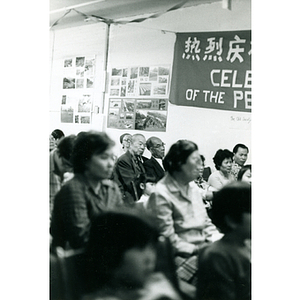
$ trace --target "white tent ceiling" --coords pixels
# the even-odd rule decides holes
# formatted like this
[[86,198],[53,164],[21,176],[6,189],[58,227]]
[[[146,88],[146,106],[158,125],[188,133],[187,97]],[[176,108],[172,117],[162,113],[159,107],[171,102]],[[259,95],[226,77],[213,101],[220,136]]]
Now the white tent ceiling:
[[[102,18],[114,20],[119,20],[129,18],[132,20],[137,16],[157,14],[164,13],[175,6],[180,7],[187,7],[217,2],[224,2],[224,0],[190,0],[186,1],[182,0],[50,0],[50,10],[49,17],[50,27],[54,24],[59,28],[71,27],[84,24],[85,16],[96,16]],[[59,22],[56,24],[59,19]]]

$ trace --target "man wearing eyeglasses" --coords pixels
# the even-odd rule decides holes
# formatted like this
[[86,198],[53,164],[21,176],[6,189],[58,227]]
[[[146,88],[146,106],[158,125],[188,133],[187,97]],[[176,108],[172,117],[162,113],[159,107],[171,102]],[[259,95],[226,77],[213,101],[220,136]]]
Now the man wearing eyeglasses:
[[150,176],[154,176],[156,178],[156,182],[160,180],[165,174],[165,171],[163,167],[162,160],[164,158],[165,154],[165,145],[160,138],[156,137],[152,136],[154,137],[150,137],[146,142],[146,146],[147,148],[151,153],[151,158],[145,162],[144,161],[144,166],[146,174]]
[[140,175],[145,172],[143,164],[148,158],[141,156],[144,152],[146,145],[146,140],[143,134],[133,134],[131,141],[130,146],[126,153],[120,156],[116,162],[112,178],[118,185],[120,190],[123,195],[123,200],[125,204],[132,205],[137,201],[141,195],[141,191],[137,188],[137,181]]

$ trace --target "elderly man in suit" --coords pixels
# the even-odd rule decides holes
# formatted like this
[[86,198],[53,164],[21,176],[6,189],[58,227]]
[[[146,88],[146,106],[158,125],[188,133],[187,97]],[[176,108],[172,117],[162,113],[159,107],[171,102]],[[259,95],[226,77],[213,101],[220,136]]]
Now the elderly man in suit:
[[154,176],[156,178],[156,182],[160,180],[165,174],[165,171],[163,167],[162,160],[165,154],[165,145],[160,138],[156,137],[153,136],[148,139],[146,143],[147,148],[151,153],[151,158],[144,163],[144,166],[146,174],[150,176]]
[[140,174],[145,173],[145,170],[143,164],[148,158],[141,156],[144,152],[146,145],[146,140],[143,134],[134,134],[132,137],[132,141],[129,148],[126,153],[120,156],[116,162],[114,169],[112,178],[118,185],[120,190],[123,195],[123,201],[128,205],[133,205],[137,201],[141,195],[141,191],[137,185],[138,177],[139,179]]

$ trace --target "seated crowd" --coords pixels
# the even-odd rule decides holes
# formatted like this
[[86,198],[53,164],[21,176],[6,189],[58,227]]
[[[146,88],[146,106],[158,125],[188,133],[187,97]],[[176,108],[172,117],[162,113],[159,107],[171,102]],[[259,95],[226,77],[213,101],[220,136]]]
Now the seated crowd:
[[[164,142],[159,137],[151,137],[147,140],[142,134],[124,134],[120,137],[123,153],[117,158],[113,154],[114,141],[104,132],[91,131],[81,132],[77,135],[61,136],[56,146],[51,137],[50,162],[50,247],[51,255],[57,255],[57,250],[70,251],[81,250],[84,254],[84,268],[85,288],[83,293],[77,297],[82,300],[111,299],[119,300],[132,299],[143,300],[161,299],[242,300],[251,299],[251,262],[250,258],[251,224],[251,165],[245,165],[249,151],[246,145],[237,144],[232,152],[227,149],[218,149],[213,158],[216,171],[212,172],[204,163],[205,159],[194,142],[187,140],[179,140],[172,145],[166,155]],[[146,147],[151,154],[150,158],[142,156]],[[59,300],[53,294],[51,300]],[[166,245],[170,246],[166,254]]]

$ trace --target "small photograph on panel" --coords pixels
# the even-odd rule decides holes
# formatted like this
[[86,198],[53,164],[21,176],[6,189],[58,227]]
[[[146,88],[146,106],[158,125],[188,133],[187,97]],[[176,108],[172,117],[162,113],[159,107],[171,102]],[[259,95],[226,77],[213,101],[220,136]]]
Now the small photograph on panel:
[[112,108],[121,108],[121,99],[110,99],[110,103],[109,107]]
[[110,108],[108,114],[108,127],[113,128],[118,128],[119,120],[119,109]]
[[148,99],[150,100],[137,100],[137,109],[151,109],[152,107],[152,100]]
[[157,85],[153,87],[153,95],[165,95],[167,94],[167,90],[166,85]]
[[153,81],[157,82],[158,78],[158,68],[156,67],[150,67],[149,74],[149,81]]
[[167,108],[167,99],[159,99],[159,105],[158,103],[159,107],[159,110],[166,110]]
[[159,76],[158,79],[158,83],[168,83],[168,76]]
[[63,89],[75,89],[75,78],[66,77],[64,78],[63,79]]
[[86,59],[85,63],[85,67],[84,71],[87,77],[88,76],[93,76],[94,74],[95,58],[90,58],[92,59]]
[[139,95],[142,96],[151,96],[151,88],[152,84],[150,83],[140,83],[139,88]]
[[76,57],[76,67],[84,67],[85,59],[85,57]]
[[71,106],[63,105],[61,107],[61,122],[64,123],[73,123],[74,110]]
[[121,86],[121,92],[120,90],[121,94],[121,95],[119,96],[124,97],[126,96],[126,86]]
[[120,78],[112,78],[111,81],[111,86],[119,86],[120,84]]
[[66,103],[67,96],[66,95],[62,95],[62,100],[61,104],[63,105],[67,104]]
[[73,62],[72,58],[71,57],[70,59],[65,59],[64,62],[64,67],[67,68],[74,66],[73,65],[72,61]]
[[123,99],[123,111],[126,112],[134,112],[135,108],[135,100],[133,99]]
[[168,67],[159,67],[158,70],[158,75],[161,75],[159,76],[164,75],[169,75],[170,71]]
[[80,97],[78,103],[78,112],[91,112],[91,95],[84,95]]
[[140,67],[139,70],[139,76],[142,77],[148,77],[149,75],[149,67]]
[[112,68],[112,76],[121,76],[122,74],[122,69],[116,68]]
[[81,124],[90,124],[91,117],[89,116],[80,116],[80,120]]
[[79,77],[84,77],[84,70],[83,72],[82,68],[78,68],[80,69],[76,69],[76,76]]
[[131,67],[130,78],[133,79],[137,78],[138,74],[138,67],[133,67],[132,69]]
[[87,78],[86,88],[87,87],[88,88],[93,88],[94,86],[94,78],[90,77],[91,78]]
[[115,88],[111,89],[110,90],[110,96],[117,96],[118,97],[120,93],[120,90],[118,89],[113,89]]
[[84,79],[76,79],[76,86],[77,90],[79,88],[84,88]]
[[128,70],[129,69],[125,68],[123,69],[122,70],[122,77],[127,77],[128,75]]
[[152,131],[166,131],[167,112],[161,111],[163,112],[157,111],[136,110],[136,114],[135,125],[135,129],[139,130]]
[[128,86],[127,93],[133,95],[135,94],[136,88],[136,80],[129,80],[128,82]]

